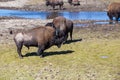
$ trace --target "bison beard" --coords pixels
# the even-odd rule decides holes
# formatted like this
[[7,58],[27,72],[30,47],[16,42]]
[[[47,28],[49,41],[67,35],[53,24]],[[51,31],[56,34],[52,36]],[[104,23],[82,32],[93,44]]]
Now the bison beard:
[[60,47],[64,40],[64,37],[59,37],[59,39],[57,35],[56,37],[56,32],[54,28],[50,27],[37,27],[39,28],[35,28],[24,32],[18,33],[15,35],[14,40],[16,44],[17,48],[17,51],[20,58],[21,58],[23,57],[21,51],[21,50],[23,46],[23,45],[27,47],[29,50],[29,47],[33,46],[34,47],[38,47],[38,49],[37,54],[42,57],[43,57],[43,54],[44,50],[48,49],[49,48],[54,45],[58,46],[59,47]]

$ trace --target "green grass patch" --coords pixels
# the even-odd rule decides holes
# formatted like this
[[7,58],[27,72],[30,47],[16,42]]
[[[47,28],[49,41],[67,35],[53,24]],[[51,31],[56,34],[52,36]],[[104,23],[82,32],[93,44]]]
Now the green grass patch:
[[19,58],[17,53],[15,44],[7,45],[9,44],[1,44],[0,47],[0,80],[119,80],[120,78],[120,36],[119,29],[120,29],[119,25],[102,26],[98,26],[81,28],[77,29],[74,29],[73,36],[73,40],[72,42],[68,42],[65,44],[60,47],[62,48],[56,48],[58,47],[54,46],[46,50],[45,50],[44,54],[47,55],[43,58],[40,58],[40,57],[36,55],[37,48],[30,48],[29,50],[25,47],[23,47],[22,52],[22,53],[25,57],[22,59]]
[[18,55],[16,51],[16,47],[15,46],[7,45],[1,45],[0,54],[1,54],[0,59],[0,80],[42,80],[40,79],[46,80],[44,79],[51,80],[80,80],[78,79],[85,80],[116,80],[120,79],[120,61],[120,41],[119,39],[105,40],[101,39],[97,39],[97,40],[84,41],[73,42],[69,44],[65,44],[60,48],[56,48],[58,47],[54,46],[44,52],[45,54],[49,54],[44,57],[45,58],[40,58],[40,57],[35,55],[35,53],[37,50],[37,48],[32,48],[29,50],[27,50],[24,46],[22,51],[25,56],[27,53],[27,57],[22,58],[24,59],[19,59]]

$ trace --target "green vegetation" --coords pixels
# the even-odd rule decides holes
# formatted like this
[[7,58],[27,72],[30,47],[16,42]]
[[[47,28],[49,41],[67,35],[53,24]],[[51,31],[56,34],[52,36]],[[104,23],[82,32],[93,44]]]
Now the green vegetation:
[[[105,33],[103,36],[104,30],[99,30],[102,28],[97,28],[97,26],[95,31],[94,32],[94,28],[82,28],[74,30],[74,41],[69,43],[70,44],[65,44],[60,48],[56,48],[58,47],[54,46],[44,52],[46,55],[44,58],[39,58],[41,57],[37,56],[36,55],[37,48],[30,48],[30,50],[24,47],[22,51],[24,56],[27,56],[22,59],[20,59],[17,54],[15,45],[11,45],[3,44],[5,45],[0,45],[0,80],[119,80],[120,78],[120,38],[118,37],[115,38],[115,36],[119,36],[120,34],[114,33],[114,31],[117,32],[117,29],[115,29],[109,32],[107,31],[104,32],[106,32],[113,35],[105,37]],[[109,29],[107,25],[106,29],[103,27],[105,30]],[[81,37],[82,39],[82,41],[78,41],[80,40]],[[98,27],[102,27],[102,26],[100,26]],[[111,27],[110,31],[112,29]]]

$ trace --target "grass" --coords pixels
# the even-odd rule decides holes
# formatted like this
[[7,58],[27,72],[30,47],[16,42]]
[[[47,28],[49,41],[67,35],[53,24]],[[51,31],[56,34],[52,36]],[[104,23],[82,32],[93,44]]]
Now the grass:
[[[92,33],[86,30],[90,30],[89,28],[87,29],[83,28],[85,29],[81,30],[80,29],[74,33],[74,39],[73,41],[63,45],[62,46],[61,48],[56,48],[58,47],[54,46],[44,52],[46,55],[44,58],[39,58],[41,57],[37,56],[36,55],[37,48],[30,48],[30,50],[28,50],[24,46],[22,51],[25,56],[23,59],[19,59],[18,54],[17,54],[15,45],[11,45],[3,44],[5,45],[0,45],[0,55],[1,53],[0,60],[0,80],[119,80],[120,78],[120,39],[119,37],[115,38],[117,39],[109,37],[107,38],[102,37],[103,32],[96,31]],[[99,35],[95,33],[99,33],[100,38],[95,37]],[[81,42],[80,40],[81,36],[83,40]],[[87,31],[87,33],[84,33],[84,31]],[[118,35],[120,34],[115,34],[114,32],[114,35]],[[114,30],[112,33],[113,34]],[[93,36],[94,33],[94,37]]]

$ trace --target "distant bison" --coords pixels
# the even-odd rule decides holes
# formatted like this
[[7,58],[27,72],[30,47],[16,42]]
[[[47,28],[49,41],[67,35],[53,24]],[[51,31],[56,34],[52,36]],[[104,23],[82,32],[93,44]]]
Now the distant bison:
[[68,2],[71,6],[72,5],[76,6],[77,4],[77,6],[80,5],[80,1],[78,0],[68,0]]
[[17,33],[14,38],[15,44],[16,42],[17,50],[18,54],[21,59],[23,57],[21,53],[21,48],[22,50],[23,45],[27,47],[29,50],[29,47],[34,46],[34,47],[38,47],[38,51],[37,54],[42,57],[43,57],[43,54],[41,53],[43,53],[45,49],[47,49],[52,46],[55,45],[57,45],[59,48],[63,42],[64,38],[63,37],[59,38],[57,38],[55,29],[52,27],[47,26],[49,27],[41,27],[43,26],[39,27],[23,32]]
[[62,0],[46,0],[46,6],[52,6],[54,10],[55,8],[55,6],[59,6],[59,9],[63,9],[63,6],[64,4]]
[[115,17],[115,19],[117,22],[120,17],[120,3],[113,2],[115,3],[111,3],[108,7],[107,14],[110,20],[113,20],[113,17]]
[[70,32],[70,37],[72,41],[73,26],[73,22],[72,21],[65,18],[61,16],[57,16],[59,17],[54,18],[52,23],[49,23],[45,25],[53,26],[56,30],[58,33],[59,37],[65,36],[64,37],[64,41],[67,41],[68,35]]

